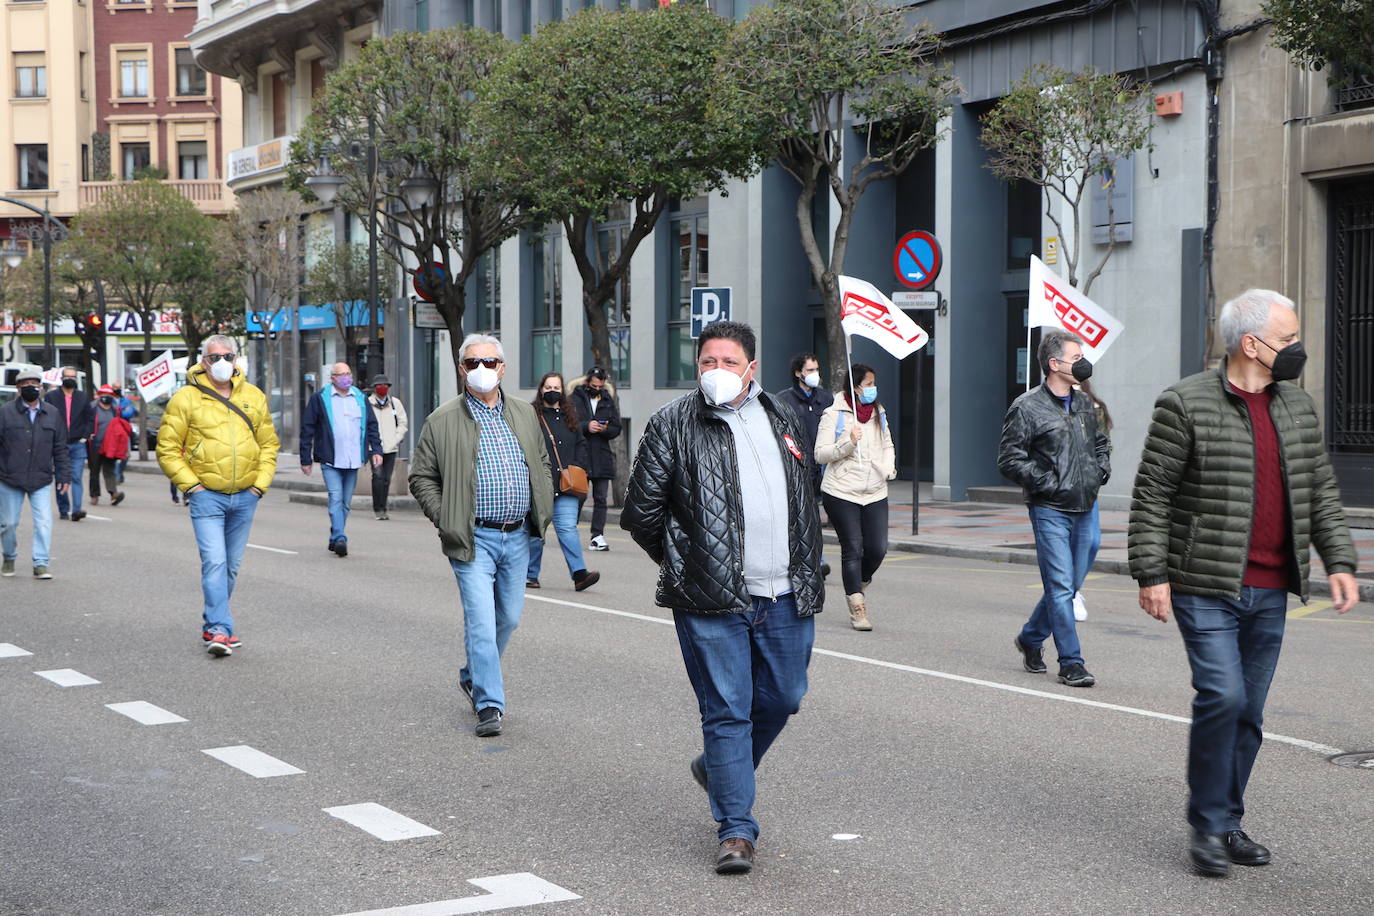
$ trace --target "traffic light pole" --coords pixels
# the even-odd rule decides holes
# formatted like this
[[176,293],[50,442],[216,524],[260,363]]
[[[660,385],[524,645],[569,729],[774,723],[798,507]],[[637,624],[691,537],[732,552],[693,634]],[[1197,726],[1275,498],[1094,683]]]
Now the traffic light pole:
[[97,309],[98,325],[100,330],[99,345],[100,382],[103,385],[108,383],[107,370],[108,350],[106,324],[106,301],[101,280],[97,276],[94,280],[97,301]]

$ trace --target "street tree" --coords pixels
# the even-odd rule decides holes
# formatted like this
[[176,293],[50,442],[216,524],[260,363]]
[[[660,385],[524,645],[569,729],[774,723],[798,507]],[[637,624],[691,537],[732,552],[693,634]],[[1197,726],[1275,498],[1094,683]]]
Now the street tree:
[[[1071,240],[1062,246],[1068,282],[1087,294],[1114,251],[1117,242],[1114,213],[1108,196],[1108,242],[1095,266],[1079,284],[1082,273],[1083,234],[1080,230],[1082,203],[1091,186],[1112,172],[1119,157],[1149,145],[1151,118],[1151,87],[1132,78],[1085,69],[1076,73],[1041,64],[1028,70],[982,120],[982,142],[991,153],[987,168],[1006,181],[1026,181],[1043,188],[1045,211],[1062,240]],[[1065,216],[1069,221],[1072,235],[1065,233]]]
[[331,239],[317,241],[312,248],[312,262],[307,271],[305,285],[302,291],[303,299],[310,304],[331,307],[334,313],[337,333],[342,353],[351,353],[355,342],[357,321],[360,302],[365,303],[369,293],[368,273],[369,263],[365,247],[355,243],[338,241]]
[[[482,256],[516,231],[521,217],[512,197],[475,179],[471,161],[480,142],[473,128],[473,113],[485,80],[510,46],[505,39],[481,29],[450,29],[427,32],[405,32],[369,41],[357,56],[329,76],[324,90],[291,149],[291,185],[299,190],[327,159],[327,168],[343,180],[336,204],[366,220],[379,213],[378,231],[384,242],[380,249],[403,269],[416,263],[448,328],[453,361],[457,365],[467,301],[466,288]],[[428,184],[440,199],[433,204],[407,199],[406,191],[419,181]],[[375,167],[371,182],[366,143],[375,137]]]
[[1367,0],[1266,0],[1262,7],[1263,14],[1273,19],[1272,43],[1291,54],[1297,63],[1318,71],[1326,70],[1330,85],[1347,85],[1358,82],[1374,83],[1374,3]]
[[[105,329],[98,316],[100,310],[96,294],[94,273],[81,257],[79,233],[73,233],[69,238],[54,247],[52,257],[52,286],[51,317],[54,322],[71,320],[82,345],[82,356],[78,367],[86,372],[88,381],[95,379],[94,364],[104,362]],[[17,319],[39,323],[44,320],[43,295],[43,274],[41,257],[29,257],[14,270],[7,272],[8,308]]]
[[[479,121],[484,139],[482,172],[492,186],[512,189],[531,225],[561,224],[581,281],[582,299],[595,364],[612,368],[607,311],[618,286],[627,281],[632,256],[673,199],[686,199],[721,187],[730,176],[745,176],[756,166],[753,150],[741,125],[709,116],[718,85],[714,65],[734,26],[699,3],[681,3],[645,12],[590,9],[561,22],[549,23],[514,49],[492,75],[479,103]],[[607,241],[597,227],[613,209],[631,220],[622,238]]]
[[[939,141],[938,123],[948,112],[957,85],[952,75],[936,62],[937,37],[927,24],[908,25],[906,9],[885,0],[781,0],[754,8],[729,40],[719,68],[722,89],[717,118],[746,126],[752,133],[760,161],[773,161],[797,182],[795,213],[803,250],[824,306],[827,342],[832,355],[845,352],[837,277],[843,274],[853,221],[864,193],[875,183],[902,175],[919,153]],[[818,235],[812,209],[817,194],[829,194],[839,215],[828,248]],[[834,366],[835,381],[841,384],[842,366]]]
[[231,223],[210,219],[205,234],[194,241],[194,251],[173,283],[172,296],[178,307],[180,331],[192,362],[199,355],[203,341],[212,334],[242,335],[244,328],[244,289],[242,281],[243,261],[233,241],[233,227]]

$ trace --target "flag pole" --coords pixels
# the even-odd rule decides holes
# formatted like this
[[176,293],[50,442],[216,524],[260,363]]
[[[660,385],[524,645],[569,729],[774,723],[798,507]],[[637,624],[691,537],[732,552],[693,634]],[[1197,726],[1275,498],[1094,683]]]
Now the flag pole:
[[1025,367],[1026,391],[1029,392],[1031,385],[1031,377],[1032,355],[1031,350],[1032,330],[1028,312],[1027,317],[1026,342],[1026,363]]
[[[848,330],[841,328],[844,332],[846,363],[846,372],[845,381],[847,397],[854,414],[855,425],[858,425],[858,413],[853,391],[855,386],[853,378],[850,335]],[[856,455],[860,444],[856,442]]]

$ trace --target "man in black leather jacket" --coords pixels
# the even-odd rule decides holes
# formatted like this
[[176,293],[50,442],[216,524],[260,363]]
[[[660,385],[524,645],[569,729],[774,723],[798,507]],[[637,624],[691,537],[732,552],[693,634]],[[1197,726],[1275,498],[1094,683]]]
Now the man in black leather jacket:
[[1097,506],[1097,492],[1110,476],[1110,444],[1105,432],[1099,429],[1092,399],[1074,388],[1075,382],[1090,378],[1092,365],[1083,356],[1081,340],[1074,334],[1057,329],[1044,332],[1037,355],[1046,381],[1017,398],[1006,413],[997,461],[1002,474],[1021,485],[1031,518],[1044,592],[1015,642],[1028,672],[1045,673],[1042,644],[1052,634],[1058,655],[1059,681],[1073,687],[1091,687],[1096,682],[1085,666],[1073,616],[1073,597],[1088,574],[1100,535]]
[[755,337],[748,325],[721,321],[705,329],[698,341],[700,388],[669,403],[651,417],[639,445],[620,524],[660,567],[656,603],[672,610],[686,669],[699,701],[705,752],[690,763],[691,774],[707,792],[721,843],[715,868],[721,874],[749,872],[759,829],[751,811],[755,794],[754,770],[799,705],[807,686],[807,671],[814,635],[813,615],[822,609],[823,585],[820,570],[820,522],[800,423],[794,412],[761,390],[756,377]]

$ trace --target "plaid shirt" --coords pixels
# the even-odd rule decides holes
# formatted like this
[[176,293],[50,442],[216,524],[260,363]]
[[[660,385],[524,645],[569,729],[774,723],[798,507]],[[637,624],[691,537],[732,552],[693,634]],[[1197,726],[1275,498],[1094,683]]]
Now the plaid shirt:
[[525,456],[517,439],[504,418],[502,399],[493,408],[468,393],[467,401],[470,411],[479,426],[475,515],[476,520],[508,523],[523,520],[530,511],[530,472]]

